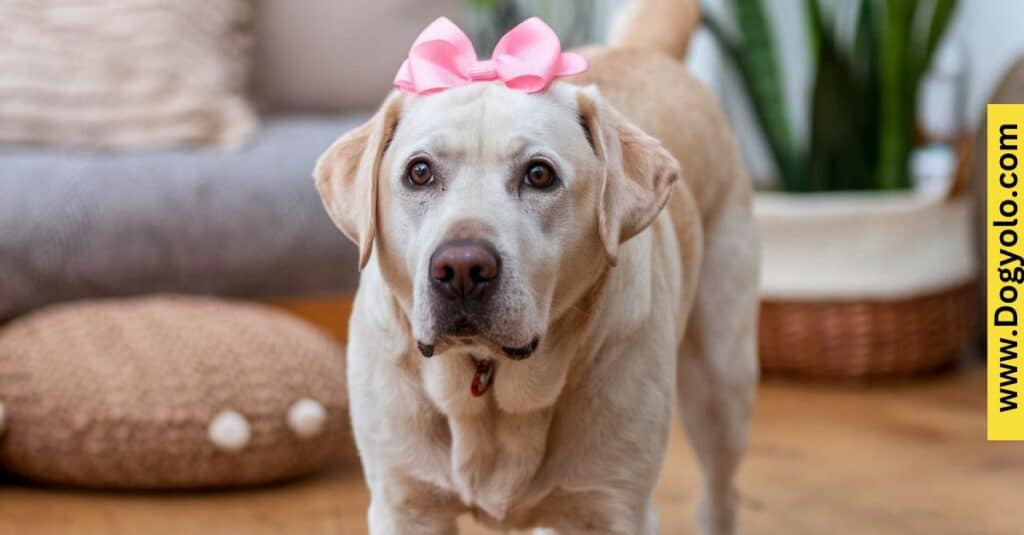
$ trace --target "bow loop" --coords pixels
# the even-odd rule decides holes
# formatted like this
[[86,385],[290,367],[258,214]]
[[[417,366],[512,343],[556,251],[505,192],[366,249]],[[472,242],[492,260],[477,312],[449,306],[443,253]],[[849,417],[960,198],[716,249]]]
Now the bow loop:
[[472,79],[471,70],[476,60],[476,53],[470,40],[451,20],[441,16],[429,25],[417,38],[410,49],[408,57],[401,66],[394,82],[395,86],[405,91],[426,94],[469,83]]
[[468,36],[448,19],[443,17],[436,20],[423,31],[413,44],[408,57],[399,69],[394,82],[395,87],[411,93],[428,94],[481,81],[500,79],[510,88],[532,93],[545,90],[556,77],[580,73],[587,69],[587,60],[578,54],[562,52],[559,40],[554,31],[539,18],[533,17],[516,26],[500,39],[490,60],[479,61]]

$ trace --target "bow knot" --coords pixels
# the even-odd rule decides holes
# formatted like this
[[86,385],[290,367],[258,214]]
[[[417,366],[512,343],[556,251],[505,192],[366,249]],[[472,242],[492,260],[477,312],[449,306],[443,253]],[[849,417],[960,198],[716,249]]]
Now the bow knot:
[[493,60],[477,60],[470,66],[470,76],[473,81],[488,81],[498,79],[499,76],[495,64]]
[[480,61],[467,35],[447,18],[441,17],[428,26],[416,39],[393,81],[396,88],[416,94],[428,94],[481,81],[502,80],[509,88],[532,93],[545,90],[556,77],[578,74],[587,70],[587,61],[582,55],[563,51],[555,31],[537,17],[528,19],[511,30],[500,39],[490,59]]

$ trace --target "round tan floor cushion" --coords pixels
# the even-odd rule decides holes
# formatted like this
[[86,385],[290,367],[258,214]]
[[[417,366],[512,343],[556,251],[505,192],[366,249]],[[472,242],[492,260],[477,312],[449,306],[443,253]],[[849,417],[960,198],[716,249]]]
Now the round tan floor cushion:
[[313,472],[345,450],[349,441],[343,351],[326,336],[300,320],[264,306],[201,298],[161,296],[149,298],[82,302],[51,307],[19,319],[0,330],[0,402],[4,414],[0,442],[0,468],[24,477],[52,483],[115,488],[185,488],[231,486],[274,481]]

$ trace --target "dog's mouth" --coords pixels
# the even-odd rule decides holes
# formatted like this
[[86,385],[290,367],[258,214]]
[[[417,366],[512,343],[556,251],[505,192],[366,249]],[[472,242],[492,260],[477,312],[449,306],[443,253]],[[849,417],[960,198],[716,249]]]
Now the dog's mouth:
[[513,360],[522,360],[531,356],[536,350],[539,344],[539,337],[534,337],[527,345],[520,347],[510,347],[502,346],[501,349],[506,356]]
[[[529,343],[521,347],[499,346],[502,353],[511,360],[523,360],[530,357],[536,351],[540,341],[539,337],[534,337]],[[424,357],[429,358],[433,356],[437,345],[423,342],[417,341],[417,348]],[[468,343],[473,342],[470,337],[479,335],[477,332],[472,334],[466,334],[450,335],[455,336],[462,337],[463,342]]]
[[[499,351],[508,358],[515,361],[527,359],[535,352],[539,345],[540,339],[536,336],[528,343],[522,346],[510,346],[504,345],[488,336],[475,321],[466,316],[461,316],[451,320],[443,330],[439,339],[446,344],[459,345],[485,345]],[[428,358],[434,355],[436,348],[436,343],[417,341],[417,348],[423,356]]]
[[[496,361],[492,358],[477,356],[481,354],[495,354],[499,352],[509,359],[516,361],[523,360],[531,356],[539,346],[540,338],[535,336],[527,345],[517,347],[501,345],[483,334],[482,330],[470,320],[464,317],[454,319],[447,327],[438,341],[443,344],[442,353],[452,346],[463,346],[471,359],[473,372],[470,384],[470,392],[473,397],[480,397],[487,393],[493,384],[496,370]],[[417,341],[417,348],[422,355],[427,358],[433,357],[437,348],[436,343]]]
[[[468,355],[473,365],[473,373],[470,384],[470,392],[473,397],[480,397],[487,393],[495,381],[496,365],[495,360],[491,358],[483,358],[472,354]],[[539,345],[539,337],[535,337],[530,343],[521,347],[500,347],[501,352],[511,360],[524,360],[533,354]],[[450,334],[444,338],[447,340],[471,346],[476,342],[475,334],[459,338]],[[429,358],[435,354],[435,345],[421,342],[417,342],[418,349],[424,357]]]

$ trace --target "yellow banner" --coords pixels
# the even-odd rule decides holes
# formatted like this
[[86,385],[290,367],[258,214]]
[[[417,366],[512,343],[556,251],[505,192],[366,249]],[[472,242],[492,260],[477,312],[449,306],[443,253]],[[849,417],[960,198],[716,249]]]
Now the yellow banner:
[[1024,359],[1021,355],[1021,341],[1024,334],[1024,307],[1020,304],[1024,299],[1024,238],[1021,234],[1024,213],[1021,209],[1024,187],[1024,104],[989,104],[987,111],[987,311],[987,433],[989,440],[1024,440]]

